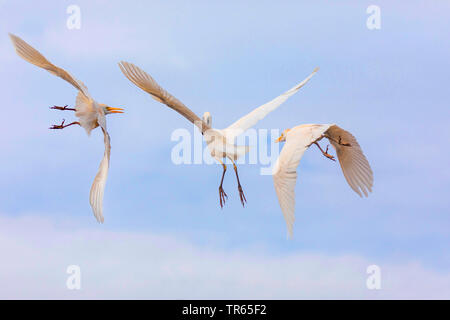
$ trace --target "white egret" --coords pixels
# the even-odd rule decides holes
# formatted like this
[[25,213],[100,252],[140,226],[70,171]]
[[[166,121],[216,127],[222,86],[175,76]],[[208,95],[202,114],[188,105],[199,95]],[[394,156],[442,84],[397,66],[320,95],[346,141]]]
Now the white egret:
[[203,135],[209,149],[211,156],[223,166],[223,171],[219,189],[219,201],[222,208],[228,195],[224,191],[222,186],[225,174],[227,168],[223,160],[227,158],[232,161],[237,180],[239,194],[242,205],[245,205],[246,199],[240,183],[235,161],[241,156],[246,154],[249,150],[249,146],[239,146],[235,145],[235,141],[238,136],[264,118],[269,113],[278,107],[307,83],[318,70],[317,68],[304,80],[286,92],[269,102],[255,109],[226,128],[221,130],[212,128],[212,119],[209,112],[205,112],[201,119],[181,102],[157,84],[157,82],[149,75],[138,67],[130,63],[122,61],[119,66],[125,76],[137,86],[151,95],[156,100],[175,110],[197,126]]
[[284,130],[276,142],[286,141],[286,142],[273,168],[273,177],[274,185],[277,195],[287,226],[288,232],[288,236],[292,237],[293,226],[295,218],[295,186],[297,178],[297,168],[304,153],[312,144],[315,144],[325,156],[331,160],[335,161],[334,156],[328,154],[328,145],[324,152],[318,143],[322,138],[327,138],[335,149],[345,178],[352,189],[360,196],[364,194],[367,198],[368,192],[372,192],[373,180],[373,173],[368,161],[364,155],[360,146],[352,134],[334,124],[306,124],[289,129]]
[[12,34],[9,34],[17,54],[25,60],[65,80],[71,84],[78,90],[78,94],[76,98],[75,108],[62,107],[56,106],[50,108],[53,109],[74,111],[79,120],[66,125],[64,119],[60,125],[54,125],[49,129],[62,129],[72,125],[78,125],[84,128],[89,136],[92,129],[100,126],[104,135],[104,141],[105,147],[104,156],[100,164],[98,172],[93,182],[90,192],[90,202],[94,215],[98,222],[104,222],[103,211],[103,203],[104,191],[109,167],[110,153],[110,137],[107,130],[105,115],[115,113],[123,113],[123,108],[112,108],[107,105],[96,102],[90,95],[86,86],[80,81],[76,79],[63,69],[54,65],[35,49],[20,38]]

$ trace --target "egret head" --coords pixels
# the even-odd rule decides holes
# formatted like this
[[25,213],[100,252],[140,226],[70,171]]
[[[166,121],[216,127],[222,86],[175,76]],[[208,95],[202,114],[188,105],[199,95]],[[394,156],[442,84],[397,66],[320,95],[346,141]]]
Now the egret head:
[[104,110],[105,114],[120,113],[124,113],[122,108],[117,108],[109,107],[108,105],[99,103],[101,104],[98,105]]
[[288,132],[290,129],[285,129],[287,130],[284,130],[279,138],[275,140],[276,143],[281,142],[282,142],[286,141],[286,137]]
[[210,113],[209,112],[205,112],[202,117],[203,122],[205,122],[210,128],[212,125],[212,118]]

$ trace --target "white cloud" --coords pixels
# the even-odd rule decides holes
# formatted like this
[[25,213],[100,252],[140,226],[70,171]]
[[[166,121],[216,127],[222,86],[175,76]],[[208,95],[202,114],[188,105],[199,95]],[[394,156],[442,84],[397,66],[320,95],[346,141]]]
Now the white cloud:
[[[105,230],[105,226],[81,227],[72,221],[57,223],[34,216],[15,218],[0,216],[0,250],[2,257],[0,268],[0,298],[6,299],[15,298],[109,299],[122,298],[214,299],[218,298],[251,299],[276,298],[296,299],[309,298],[342,298],[346,299],[361,298],[450,298],[450,274],[427,270],[418,263],[391,263],[384,261],[375,261],[352,255],[331,256],[304,252],[290,255],[267,253],[264,248],[216,249],[212,240],[208,246],[196,245],[185,239],[170,235]],[[371,264],[379,264],[382,272],[381,291],[371,291],[366,288],[366,267]],[[67,277],[66,267],[73,264],[81,267],[81,291],[69,291],[65,285]]]

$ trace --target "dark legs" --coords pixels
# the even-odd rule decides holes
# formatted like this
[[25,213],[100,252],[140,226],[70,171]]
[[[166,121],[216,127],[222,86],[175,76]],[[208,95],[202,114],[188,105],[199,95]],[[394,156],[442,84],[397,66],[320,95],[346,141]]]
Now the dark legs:
[[[63,129],[66,127],[77,124],[77,125],[81,125],[80,124],[79,122],[73,122],[69,124],[65,125],[64,126],[65,120],[64,118],[62,122],[60,125],[53,125],[48,129]],[[61,110],[65,110],[76,111],[76,109],[74,108],[68,108],[68,106],[67,105],[63,106],[65,107],[57,106],[50,107],[50,109]]]
[[76,110],[75,108],[68,108],[68,105],[63,106],[65,107],[56,106],[50,107],[50,109],[63,110],[77,111]]
[[326,152],[328,152],[328,148],[329,146],[327,145],[326,151],[323,151],[323,150],[317,142],[314,142],[314,143],[320,150],[324,156],[333,161],[336,161],[334,157],[334,156],[331,155]]
[[222,186],[227,167],[226,166],[222,161],[221,163],[223,167],[223,172],[220,185],[219,187],[219,191],[220,205],[222,209],[223,207],[224,203],[225,205],[225,200],[228,198],[226,193],[224,191]]
[[236,164],[233,161],[234,171],[235,171],[238,185],[238,189],[241,202],[243,206],[244,208],[247,201],[244,194],[243,190],[241,186],[239,178]]
[[342,142],[341,136],[338,137],[338,140],[335,139],[325,134],[318,139],[309,145],[308,147],[314,144],[318,147],[324,156],[331,160],[335,161],[335,157],[329,154],[328,153],[328,144],[326,149],[324,152],[323,150],[318,143],[318,141],[319,141],[325,137],[329,139],[331,141],[337,144],[342,146],[351,147],[351,144]]
[[64,126],[65,120],[64,118],[62,122],[60,125],[51,125],[53,126],[48,129],[64,129],[66,127],[77,124],[78,125],[82,125],[78,122],[73,122],[69,124],[65,125]]
[[[223,167],[223,172],[221,180],[219,187],[219,193],[220,205],[222,209],[225,203],[225,202],[228,198],[227,194],[224,191],[222,186],[223,184],[224,178],[227,168],[225,164],[221,161],[219,160]],[[238,185],[238,189],[241,202],[244,207],[247,201],[244,194],[242,187],[240,183],[239,177],[236,164],[233,161],[234,172],[235,170]]]

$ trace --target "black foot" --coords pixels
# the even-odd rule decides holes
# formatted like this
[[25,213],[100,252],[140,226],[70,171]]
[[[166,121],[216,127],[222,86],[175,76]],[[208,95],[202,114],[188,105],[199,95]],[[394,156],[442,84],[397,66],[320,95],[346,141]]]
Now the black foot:
[[325,152],[323,152],[323,154],[324,156],[333,161],[336,161],[334,157],[335,156],[333,156],[329,154],[328,155],[328,150],[329,146],[328,144]]
[[219,187],[219,191],[220,205],[222,209],[223,207],[225,203],[225,202],[228,198],[227,194],[225,193],[222,187],[222,186]]
[[73,108],[68,108],[68,105],[63,106],[65,107],[57,106],[50,107],[50,109],[61,110],[68,110],[75,111],[75,109]]
[[243,206],[244,208],[245,206],[245,204],[247,201],[242,188],[241,185],[238,185],[238,189],[241,202]]
[[63,129],[65,126],[64,127],[65,119],[63,119],[62,123],[59,125],[53,125],[48,129]]

